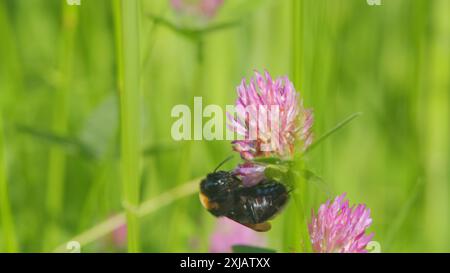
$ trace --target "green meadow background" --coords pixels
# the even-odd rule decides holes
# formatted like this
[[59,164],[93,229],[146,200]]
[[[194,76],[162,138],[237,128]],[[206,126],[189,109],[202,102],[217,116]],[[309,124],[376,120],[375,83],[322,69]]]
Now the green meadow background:
[[[307,210],[317,209],[319,204],[345,191],[351,203],[365,203],[371,209],[373,221],[371,229],[383,252],[450,252],[450,144],[450,73],[450,0],[381,0],[381,6],[371,6],[364,0],[228,0],[209,25],[202,25],[177,17],[166,0],[126,0],[127,5],[115,0],[81,0],[81,6],[68,6],[64,0],[0,0],[0,252],[27,252],[70,251],[66,243],[73,240],[80,242],[82,252],[115,252],[128,250],[126,244],[117,243],[111,232],[122,226],[126,218],[132,223],[129,250],[148,252],[208,252],[210,234],[214,228],[214,218],[201,207],[197,195],[198,179],[214,169],[217,164],[233,152],[228,141],[172,141],[172,107],[178,104],[193,105],[193,96],[203,96],[203,104],[233,105],[236,96],[235,89],[242,79],[252,76],[254,70],[267,70],[274,76],[288,75],[301,93],[306,106],[314,108],[314,135],[319,136],[353,113],[362,112],[360,116],[305,156],[306,166],[320,178]],[[267,247],[281,251],[298,251],[291,243],[300,231],[291,225],[286,212],[274,220]],[[236,155],[223,169],[232,169],[240,160]],[[209,31],[191,31],[209,27]]]

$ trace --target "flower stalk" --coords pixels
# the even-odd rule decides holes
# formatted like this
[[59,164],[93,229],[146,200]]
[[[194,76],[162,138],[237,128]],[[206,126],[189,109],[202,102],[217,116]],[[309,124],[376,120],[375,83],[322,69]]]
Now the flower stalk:
[[[312,252],[311,243],[308,232],[307,221],[307,215],[306,206],[308,203],[308,196],[307,183],[306,178],[302,175],[292,175],[294,182],[294,187],[295,189],[292,194],[293,199],[295,206],[295,216],[297,220],[300,233],[300,246],[303,252]],[[304,170],[304,162],[301,158],[294,160],[294,170]]]
[[139,33],[139,23],[138,0],[122,0],[120,12],[121,23],[122,51],[118,54],[122,59],[120,72],[123,74],[118,77],[120,104],[121,128],[121,169],[123,194],[123,200],[126,212],[127,226],[127,240],[129,252],[139,252],[139,223],[136,209],[139,205],[139,199],[141,155],[140,106],[141,101],[139,88],[140,84]]

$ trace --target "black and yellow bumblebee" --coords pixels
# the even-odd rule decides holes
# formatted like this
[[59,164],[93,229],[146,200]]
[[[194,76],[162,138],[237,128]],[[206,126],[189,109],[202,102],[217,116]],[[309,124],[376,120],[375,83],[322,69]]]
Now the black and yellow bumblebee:
[[265,178],[255,186],[248,187],[243,185],[241,180],[231,172],[227,171],[217,171],[217,167],[215,171],[210,173],[200,182],[200,200],[203,206],[212,214],[217,217],[226,217],[250,228],[256,231],[263,232],[270,230],[271,226],[268,221],[274,218],[283,208],[289,199],[289,191],[285,185],[275,180]]

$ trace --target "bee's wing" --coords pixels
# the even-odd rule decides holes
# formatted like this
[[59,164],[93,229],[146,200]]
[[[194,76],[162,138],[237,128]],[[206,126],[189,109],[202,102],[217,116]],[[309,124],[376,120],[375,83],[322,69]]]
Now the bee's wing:
[[257,185],[253,187],[244,189],[241,190],[240,195],[241,200],[246,203],[247,207],[250,211],[251,219],[253,220],[252,224],[264,223],[273,218],[281,211],[287,202],[289,198],[289,194],[284,185],[280,183],[275,182],[271,182],[263,185]]

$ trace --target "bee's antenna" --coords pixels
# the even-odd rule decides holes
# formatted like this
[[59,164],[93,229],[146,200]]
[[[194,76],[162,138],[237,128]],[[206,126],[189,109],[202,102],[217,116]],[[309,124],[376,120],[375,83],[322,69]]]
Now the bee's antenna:
[[224,160],[215,168],[214,173],[224,164],[233,158],[233,155],[232,155],[228,157]]

